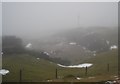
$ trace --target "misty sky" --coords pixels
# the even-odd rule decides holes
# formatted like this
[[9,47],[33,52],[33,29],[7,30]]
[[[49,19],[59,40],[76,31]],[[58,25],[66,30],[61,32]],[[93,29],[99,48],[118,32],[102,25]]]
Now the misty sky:
[[3,3],[2,6],[2,17],[3,31],[3,35],[17,35],[21,37],[28,37],[26,36],[33,37],[40,37],[50,35],[56,32],[66,29],[68,29],[80,27],[92,27],[96,26],[105,27],[117,27],[118,25],[118,6],[116,1],[116,3],[108,2],[84,2],[86,3],[78,2],[44,2],[34,3],[26,2],[28,3],[22,2],[24,3],[18,3],[13,2],[9,3]]
[[[2,36],[2,19],[0,19],[0,36]],[[0,3],[0,18],[2,18],[2,3]],[[1,37],[0,40],[1,42]]]

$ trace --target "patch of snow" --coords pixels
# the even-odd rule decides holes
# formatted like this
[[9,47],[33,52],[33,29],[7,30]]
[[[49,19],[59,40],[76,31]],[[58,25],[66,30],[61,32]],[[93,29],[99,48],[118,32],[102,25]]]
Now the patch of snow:
[[38,61],[40,58],[37,58]]
[[110,43],[107,39],[106,42],[108,46]]
[[5,75],[9,73],[9,70],[3,69],[1,69],[0,72],[1,75]]
[[116,49],[119,48],[115,45],[112,45],[110,48],[110,50]]
[[66,65],[57,64],[58,66],[66,68],[81,68],[90,67],[94,64],[88,63],[84,63],[82,64],[76,65],[64,66]]
[[83,78],[77,77],[76,78],[77,80],[81,80]]
[[119,76],[114,76],[115,78]]
[[113,84],[117,84],[117,81],[113,81]]
[[113,81],[106,81],[105,84],[113,84]]
[[47,80],[47,82],[52,82],[52,80]]
[[30,43],[29,43],[24,47],[29,48],[31,48],[32,44]]
[[95,52],[93,55],[94,56],[96,56]]
[[72,42],[68,43],[71,45],[76,45],[78,43]]
[[85,47],[81,47],[85,50],[87,49]]
[[49,53],[45,52],[44,53],[44,54],[49,55]]

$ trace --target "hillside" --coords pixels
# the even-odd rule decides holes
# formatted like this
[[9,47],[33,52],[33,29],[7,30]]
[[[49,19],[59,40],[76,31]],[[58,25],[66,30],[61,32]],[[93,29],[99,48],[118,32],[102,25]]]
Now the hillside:
[[[93,58],[90,59],[83,62],[83,63],[88,62],[93,64],[93,66],[89,68],[88,69],[88,73],[86,77],[85,73],[85,69],[83,68],[63,68],[56,65],[56,64],[46,60],[41,59],[37,59],[36,57],[25,54],[21,55],[17,55],[7,56],[3,57],[3,68],[10,70],[10,73],[5,76],[3,76],[3,81],[19,81],[19,72],[21,68],[22,70],[22,77],[23,81],[50,81],[48,80],[57,81],[100,81],[114,79],[117,74],[117,51],[115,50],[107,52],[106,52],[99,54]],[[55,71],[56,67],[58,70],[58,79],[55,78]],[[109,63],[110,68],[109,69],[109,73],[107,70],[107,64]],[[83,78],[80,80],[74,79],[76,78],[74,77],[78,77]],[[93,77],[93,79],[88,78],[90,77]]]
[[3,75],[3,81],[19,81],[19,74],[20,68],[23,72],[23,80],[26,81],[31,81],[35,80],[36,81],[40,81],[51,78],[54,78],[55,74],[55,73],[52,72],[55,70],[56,66],[55,64],[46,60],[42,59],[38,59],[35,57],[25,54],[20,55],[14,54],[16,55],[8,56],[3,57],[3,68],[5,68],[11,71],[10,72],[7,76],[4,77]]
[[[82,46],[87,48],[88,49],[92,51],[99,51],[97,52],[108,50],[111,44],[112,45],[117,45],[118,43],[117,44],[118,40],[117,42],[118,38],[118,32],[117,28],[113,28],[97,27],[92,27],[88,28],[77,28],[65,31],[55,35],[56,39],[57,37],[62,38],[63,38],[70,42],[71,41],[75,42]],[[109,41],[109,43],[106,42]]]
[[66,60],[66,59],[72,63],[70,64],[77,64],[89,59],[90,58],[94,56],[94,54],[96,54],[104,52],[108,52],[110,50],[111,46],[115,45],[117,48],[118,44],[118,32],[117,28],[111,28],[97,27],[93,27],[91,28],[76,28],[64,31],[59,32],[54,35],[49,37],[50,38],[44,38],[44,40],[38,40],[38,42],[32,43],[35,50],[43,50],[49,53],[50,55],[50,57],[59,57]]
[[[95,57],[88,60],[85,62],[89,62],[94,64],[94,67],[91,68],[91,71],[93,68],[94,71],[92,72],[99,74],[101,74],[98,72],[103,72],[104,75],[105,73],[104,72],[106,71],[107,72],[107,67],[109,63],[109,69],[110,73],[109,74],[117,74],[118,68],[118,50],[111,50],[113,51],[104,52],[96,55]],[[109,73],[106,73],[107,74]]]

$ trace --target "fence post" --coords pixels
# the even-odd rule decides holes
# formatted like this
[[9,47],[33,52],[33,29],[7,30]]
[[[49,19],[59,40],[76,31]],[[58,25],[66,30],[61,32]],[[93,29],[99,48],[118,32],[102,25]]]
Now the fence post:
[[22,70],[20,68],[20,73],[19,77],[20,75],[19,79],[20,77],[19,82],[22,82]]
[[88,71],[88,67],[86,65],[85,70],[85,75],[87,76]]
[[58,77],[57,76],[58,72],[57,68],[56,67],[55,74],[56,80]]
[[109,67],[110,67],[108,63],[107,66],[107,71],[109,72],[110,71]]

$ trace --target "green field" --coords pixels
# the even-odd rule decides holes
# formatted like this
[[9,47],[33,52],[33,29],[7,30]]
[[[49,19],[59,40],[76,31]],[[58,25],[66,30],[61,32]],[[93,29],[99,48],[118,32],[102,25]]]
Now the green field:
[[[111,51],[106,52],[102,53],[96,55],[98,56],[93,57],[90,59],[84,62],[93,63],[93,66],[89,68],[88,69],[87,75],[85,75],[85,68],[76,68],[72,69],[68,68],[62,68],[58,66],[57,65],[57,64],[51,62],[43,59],[39,59],[38,61],[35,56],[31,56],[26,54],[16,55],[18,54],[10,55],[9,56],[7,55],[3,56],[3,68],[7,69],[11,72],[3,77],[3,81],[6,82],[18,82],[20,78],[20,68],[22,71],[22,81],[25,82],[41,82],[39,81],[45,82],[49,81],[60,82],[66,82],[70,81],[81,82],[94,82],[108,80],[113,80],[117,74],[117,70],[118,66],[117,67],[118,57],[118,52],[117,50],[113,50]],[[55,71],[57,67],[58,73],[58,77],[56,80],[55,75],[56,77]],[[80,80],[74,79],[76,78],[74,77],[78,77],[83,78]],[[107,66],[109,63],[109,72]]]

